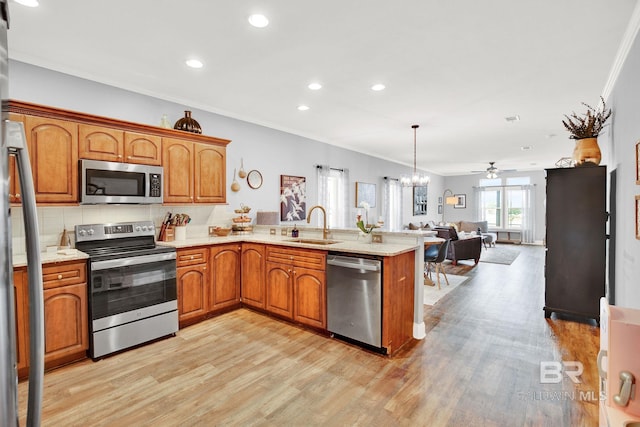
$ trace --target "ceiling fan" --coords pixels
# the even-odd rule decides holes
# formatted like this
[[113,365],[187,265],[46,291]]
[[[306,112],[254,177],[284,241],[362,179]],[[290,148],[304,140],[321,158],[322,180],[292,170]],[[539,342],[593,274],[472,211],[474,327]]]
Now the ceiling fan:
[[514,169],[500,170],[495,166],[495,162],[489,162],[489,166],[486,170],[482,171],[472,171],[472,173],[485,173],[487,179],[494,179],[498,177],[498,175],[502,172],[506,172],[517,171]]

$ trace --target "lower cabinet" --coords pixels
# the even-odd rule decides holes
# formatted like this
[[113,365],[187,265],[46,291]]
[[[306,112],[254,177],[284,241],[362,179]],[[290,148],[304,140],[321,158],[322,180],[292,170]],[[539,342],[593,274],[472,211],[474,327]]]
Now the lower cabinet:
[[237,307],[240,305],[241,272],[241,243],[218,245],[210,247],[210,258],[211,281],[209,297],[209,311]]
[[265,245],[252,243],[243,243],[241,257],[241,301],[245,305],[261,309],[266,309],[266,297],[265,274],[266,265],[265,260]]
[[181,327],[199,320],[205,316],[207,312],[209,277],[207,266],[208,256],[208,248],[196,248],[194,249],[182,249],[177,251],[177,273],[176,277],[179,321]]
[[266,310],[272,313],[292,320],[296,322],[326,330],[326,251],[297,249],[269,246],[267,250],[266,267]]
[[[48,264],[43,266],[43,287],[45,338],[45,351],[44,360],[46,370],[77,360],[84,359],[89,345],[88,334],[88,306],[85,262],[70,262],[58,264]],[[14,269],[14,285],[16,320],[17,356],[18,375],[21,379],[28,374],[29,352],[29,316],[28,293],[28,275],[25,268]]]
[[404,344],[410,341],[413,337],[414,290],[415,272],[414,265],[416,252],[412,251],[395,256],[385,257],[383,263],[383,308],[382,331],[382,346],[386,348],[388,354],[393,354]]

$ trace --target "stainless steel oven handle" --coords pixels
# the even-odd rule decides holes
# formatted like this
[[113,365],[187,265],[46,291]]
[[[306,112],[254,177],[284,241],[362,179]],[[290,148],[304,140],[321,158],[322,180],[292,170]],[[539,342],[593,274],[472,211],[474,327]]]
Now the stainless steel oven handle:
[[169,253],[146,255],[127,258],[120,258],[102,261],[91,262],[91,267],[92,271],[107,270],[105,269],[124,267],[138,265],[164,261],[168,261],[176,259],[176,252],[169,252]]

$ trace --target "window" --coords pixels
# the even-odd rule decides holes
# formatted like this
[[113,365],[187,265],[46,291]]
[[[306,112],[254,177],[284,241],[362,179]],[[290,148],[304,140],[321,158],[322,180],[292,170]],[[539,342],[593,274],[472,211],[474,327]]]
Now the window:
[[503,183],[502,179],[481,179],[478,196],[479,214],[480,220],[486,220],[489,228],[497,229],[516,230],[521,230],[524,224],[523,215],[527,198],[525,191],[530,181],[529,177],[506,178],[506,185],[502,185]]
[[[347,169],[337,169],[326,166],[317,166],[318,180],[318,203],[325,208],[327,216],[327,226],[331,228],[343,228],[348,226],[346,221],[348,214],[348,187],[349,177]],[[316,218],[316,225],[322,227],[322,219],[320,214]]]

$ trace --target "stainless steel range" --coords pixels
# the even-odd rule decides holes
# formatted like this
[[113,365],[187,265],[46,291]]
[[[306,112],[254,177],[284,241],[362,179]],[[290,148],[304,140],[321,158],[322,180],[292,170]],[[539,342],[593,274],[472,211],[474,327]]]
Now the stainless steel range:
[[75,227],[77,249],[89,255],[89,272],[90,356],[95,359],[154,339],[173,334],[178,330],[177,292],[176,287],[176,253],[174,248],[155,246],[155,228],[151,220],[141,222],[79,225]]

